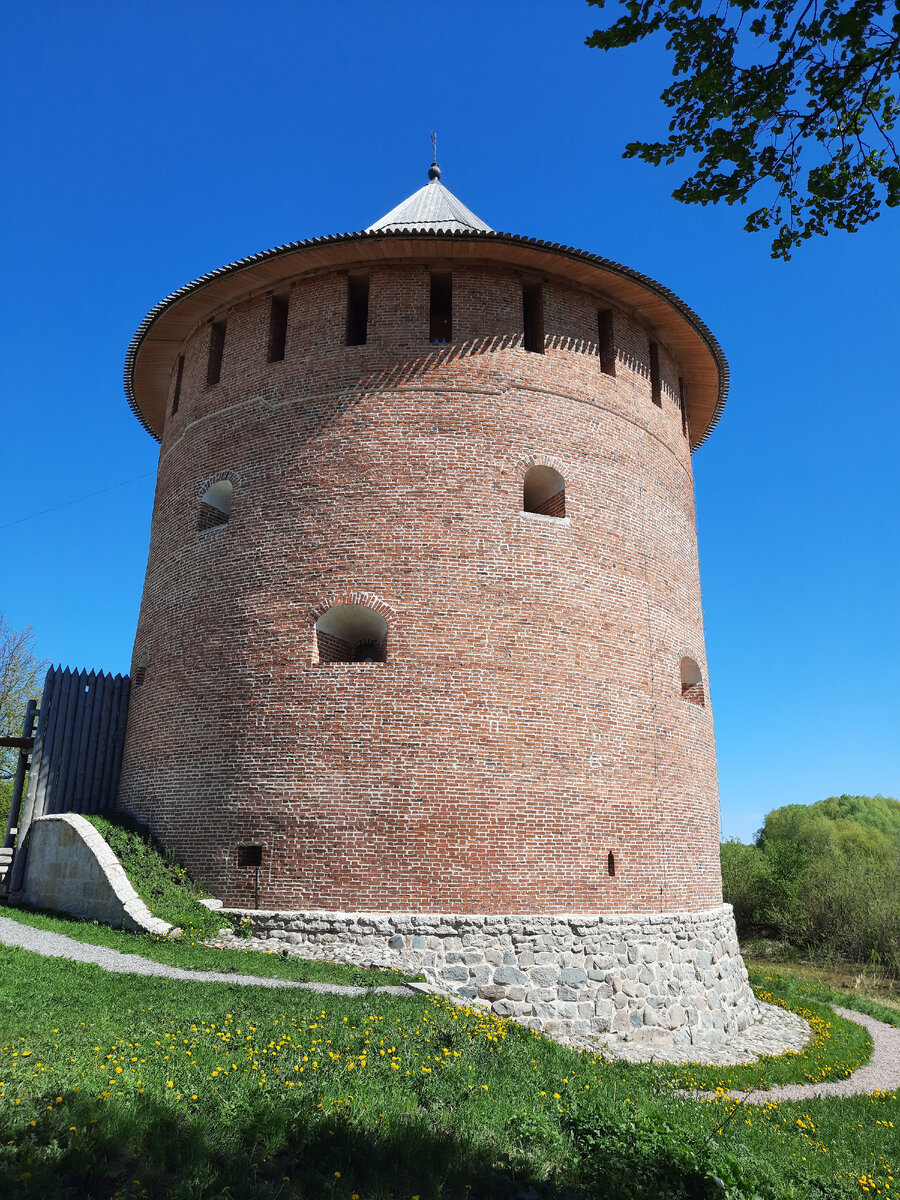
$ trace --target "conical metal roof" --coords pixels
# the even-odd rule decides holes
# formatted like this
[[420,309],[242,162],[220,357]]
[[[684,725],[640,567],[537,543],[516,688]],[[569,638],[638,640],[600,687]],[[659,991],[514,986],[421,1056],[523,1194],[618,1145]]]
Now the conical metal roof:
[[493,232],[487,224],[482,221],[440,182],[440,169],[435,161],[429,170],[429,183],[403,201],[379,220],[367,228],[366,232],[402,232],[419,231],[468,232],[472,231]]

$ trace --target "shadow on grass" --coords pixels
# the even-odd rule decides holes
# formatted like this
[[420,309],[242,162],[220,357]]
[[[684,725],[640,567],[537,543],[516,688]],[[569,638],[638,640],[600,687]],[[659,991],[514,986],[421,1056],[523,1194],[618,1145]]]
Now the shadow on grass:
[[100,1099],[72,1091],[60,1098],[47,1093],[33,1122],[8,1103],[0,1122],[0,1196],[58,1200],[160,1197],[182,1200],[224,1196],[237,1200],[296,1200],[326,1197],[338,1200],[586,1200],[604,1197],[701,1200],[726,1194],[711,1172],[684,1162],[684,1143],[657,1139],[646,1145],[622,1128],[571,1128],[567,1134],[540,1122],[512,1121],[501,1146],[484,1127],[463,1128],[464,1115],[452,1109],[413,1109],[390,1123],[353,1102],[326,1113],[313,1101],[285,1106],[268,1096],[252,1107],[239,1101],[229,1110],[226,1098],[220,1098],[218,1123],[210,1120],[201,1101],[113,1095]]

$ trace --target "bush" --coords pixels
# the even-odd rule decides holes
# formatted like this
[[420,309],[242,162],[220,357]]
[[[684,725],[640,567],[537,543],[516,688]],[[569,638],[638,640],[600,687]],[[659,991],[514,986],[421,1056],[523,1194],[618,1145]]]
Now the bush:
[[753,846],[730,840],[721,846],[721,855],[724,899],[733,905],[739,933],[742,937],[768,936],[819,955],[878,965],[888,974],[900,977],[900,802],[883,797],[840,796],[808,806],[792,805],[769,812]]

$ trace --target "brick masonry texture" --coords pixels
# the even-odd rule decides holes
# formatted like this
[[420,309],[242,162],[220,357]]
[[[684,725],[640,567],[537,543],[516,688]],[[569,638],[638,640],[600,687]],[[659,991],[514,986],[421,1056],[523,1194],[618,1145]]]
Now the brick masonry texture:
[[731,907],[726,904],[704,913],[625,915],[524,915],[502,916],[429,914],[239,911],[255,935],[273,937],[281,943],[339,948],[349,941],[376,953],[387,945],[406,970],[423,972],[429,981],[464,998],[486,1000],[495,1013],[558,1036],[614,1034],[617,1039],[677,1047],[714,1047],[748,1028],[761,1015],[739,953]]
[[[237,864],[238,845],[260,844],[259,901],[266,909],[479,914],[583,912],[597,914],[701,913],[721,905],[715,751],[702,622],[690,455],[679,402],[679,368],[656,333],[614,307],[615,376],[600,367],[598,313],[610,299],[557,279],[543,286],[545,353],[522,347],[522,276],[465,260],[446,264],[453,270],[453,343],[429,344],[429,270],[416,264],[371,264],[366,344],[346,346],[347,275],[322,271],[277,286],[289,298],[284,360],[268,363],[271,298],[261,293],[211,317],[226,324],[219,381],[207,385],[212,326],[204,321],[172,356],[184,355],[177,409],[173,368],[133,667],[134,677],[118,804],[152,830],[215,895],[234,907],[251,903],[257,872]],[[388,621],[383,662],[319,662],[314,622],[335,603],[369,605]],[[524,475],[534,465],[552,466],[565,480],[565,519],[522,512]],[[228,522],[201,530],[201,496],[223,477],[234,485]],[[706,704],[682,697],[680,662],[687,656],[700,665]],[[661,403],[651,399],[650,341],[658,343]]]

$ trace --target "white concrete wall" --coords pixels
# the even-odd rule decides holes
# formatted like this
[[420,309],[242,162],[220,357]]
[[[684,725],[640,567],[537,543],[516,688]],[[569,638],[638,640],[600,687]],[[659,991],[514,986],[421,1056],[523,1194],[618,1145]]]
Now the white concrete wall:
[[97,921],[134,932],[146,932],[168,937],[174,926],[153,916],[129,882],[121,865],[110,847],[90,822],[78,814],[67,813],[44,816],[34,821],[29,829],[24,847],[16,852],[25,859],[22,868],[16,862],[16,890],[10,897],[10,901]]

